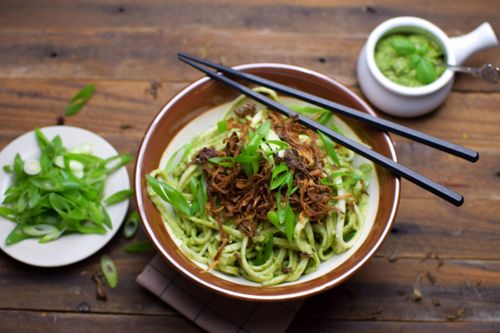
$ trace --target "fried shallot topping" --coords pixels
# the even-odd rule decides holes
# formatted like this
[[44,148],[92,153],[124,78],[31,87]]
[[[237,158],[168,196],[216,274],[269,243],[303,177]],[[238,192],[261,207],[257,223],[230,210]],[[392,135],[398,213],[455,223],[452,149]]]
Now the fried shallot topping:
[[[272,176],[272,168],[267,159],[261,157],[257,172],[249,178],[238,163],[222,165],[211,163],[208,159],[214,157],[237,157],[246,143],[249,123],[237,122],[230,118],[228,122],[229,130],[240,129],[239,136],[234,130],[225,141],[225,148],[220,151],[207,147],[200,150],[193,160],[194,163],[201,165],[207,180],[208,203],[207,208],[218,221],[221,237],[224,241],[227,237],[222,230],[221,220],[230,220],[237,225],[242,232],[251,237],[255,235],[258,221],[267,220],[267,213],[277,208],[276,197],[278,189],[270,190],[270,183]],[[292,209],[296,212],[308,217],[313,221],[319,222],[334,209],[330,204],[331,192],[330,187],[320,184],[320,180],[325,176],[323,169],[324,154],[315,143],[318,137],[316,133],[300,124],[295,120],[270,112],[269,116],[273,129],[281,139],[289,144],[282,157],[275,156],[275,164],[286,163],[294,176],[293,187],[299,187],[289,198]],[[298,138],[300,134],[305,134],[309,139]],[[286,191],[282,191],[282,198],[285,199]]]
[[256,105],[252,103],[246,103],[241,106],[235,109],[234,112],[236,115],[243,118],[248,115],[252,117],[255,113],[256,109]]

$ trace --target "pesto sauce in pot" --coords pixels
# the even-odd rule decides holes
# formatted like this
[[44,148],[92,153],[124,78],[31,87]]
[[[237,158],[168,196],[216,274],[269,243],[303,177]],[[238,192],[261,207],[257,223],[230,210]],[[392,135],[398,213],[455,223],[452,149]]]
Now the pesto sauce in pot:
[[377,44],[375,50],[375,61],[377,66],[384,76],[396,83],[404,86],[413,87],[423,86],[431,83],[437,80],[445,70],[444,55],[442,48],[433,40],[421,34],[409,34],[397,33],[383,37]]

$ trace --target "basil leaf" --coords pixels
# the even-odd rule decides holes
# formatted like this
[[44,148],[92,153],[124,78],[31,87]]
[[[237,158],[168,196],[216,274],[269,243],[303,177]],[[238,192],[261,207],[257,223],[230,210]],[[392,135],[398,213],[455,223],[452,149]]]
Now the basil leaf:
[[391,47],[400,55],[408,55],[412,54],[416,52],[416,48],[414,44],[406,38],[401,37],[399,38],[393,38],[390,42]]
[[425,42],[421,45],[419,47],[417,51],[418,54],[422,56],[423,56],[427,53],[429,49],[429,45],[428,42],[424,41]]
[[417,71],[417,78],[420,82],[424,84],[428,84],[436,80],[436,72],[434,64],[425,58],[421,58],[421,59],[417,65],[416,69]]
[[118,273],[115,265],[111,258],[105,255],[101,257],[100,264],[101,270],[108,284],[111,288],[115,288],[117,286],[118,282]]
[[132,197],[133,193],[133,192],[130,188],[126,190],[118,191],[103,201],[108,206],[116,204],[123,201],[127,200]]
[[416,67],[420,61],[422,57],[420,55],[416,54],[412,54],[409,58],[409,64],[410,68],[416,68]]
[[79,112],[86,104],[92,96],[94,92],[95,88],[95,84],[90,84],[88,85],[87,85],[74,95],[67,107],[66,109],[65,116],[72,116]]

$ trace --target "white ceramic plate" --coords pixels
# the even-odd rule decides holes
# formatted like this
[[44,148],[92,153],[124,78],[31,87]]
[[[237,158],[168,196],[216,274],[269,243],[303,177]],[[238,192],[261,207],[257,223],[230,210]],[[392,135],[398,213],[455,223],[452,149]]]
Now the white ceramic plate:
[[[90,235],[77,234],[65,235],[54,241],[43,244],[38,243],[37,239],[28,239],[9,246],[5,245],[5,239],[15,226],[15,223],[0,217],[0,248],[7,254],[13,258],[24,263],[41,267],[54,267],[68,265],[82,260],[92,255],[109,242],[119,229],[124,219],[129,204],[128,200],[106,208],[112,221],[112,229],[103,235]],[[94,148],[93,154],[102,158],[108,158],[118,154],[111,144],[96,134],[84,129],[67,126],[53,126],[40,129],[50,140],[57,135],[61,136],[64,146],[70,149],[80,144],[87,143],[91,144]],[[4,198],[4,194],[11,183],[11,176],[3,170],[3,165],[12,165],[16,154],[19,153],[23,159],[39,157],[40,152],[33,130],[17,138],[4,148],[0,154],[0,203]],[[126,168],[122,167],[113,174],[109,176],[105,187],[104,198],[118,191],[130,188],[129,178]]]

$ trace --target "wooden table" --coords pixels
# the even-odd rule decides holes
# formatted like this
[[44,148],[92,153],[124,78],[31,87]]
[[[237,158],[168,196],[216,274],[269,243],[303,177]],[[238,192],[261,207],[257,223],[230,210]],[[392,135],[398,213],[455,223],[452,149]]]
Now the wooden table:
[[[431,20],[451,35],[466,33],[484,21],[489,21],[500,35],[500,2],[457,0],[451,6],[442,1],[408,2],[387,0],[375,5],[366,1],[296,0],[216,1],[156,0],[30,1],[2,0],[0,4],[0,149],[18,136],[34,128],[57,124],[71,96],[84,84],[96,83],[96,95],[81,113],[66,120],[66,124],[86,128],[104,136],[120,151],[135,154],[146,127],[162,105],[180,89],[200,75],[176,60],[175,52],[182,50],[232,65],[253,62],[277,62],[300,65],[329,75],[359,93],[355,72],[357,56],[369,32],[379,23],[394,16],[413,15]],[[454,332],[500,331],[500,86],[490,86],[470,77],[459,76],[448,100],[438,111],[424,117],[399,122],[480,151],[481,159],[474,165],[396,137],[397,151],[401,162],[464,194],[466,200],[463,207],[457,208],[404,181],[398,219],[390,235],[374,258],[349,281],[331,291],[308,299],[290,327],[290,331],[381,332],[419,331]],[[25,266],[0,253],[0,332],[86,332],[135,330],[139,332],[198,331],[197,327],[139,286],[134,280],[153,254],[126,254],[121,250],[127,241],[118,236],[98,254],[80,263],[58,269],[42,269]],[[97,301],[91,274],[97,270],[101,254],[108,254],[115,260],[120,274],[119,287],[110,291],[108,302]],[[466,63],[477,66],[488,62],[500,64],[499,48],[476,54]],[[422,298],[415,297],[414,286],[418,279]]]

